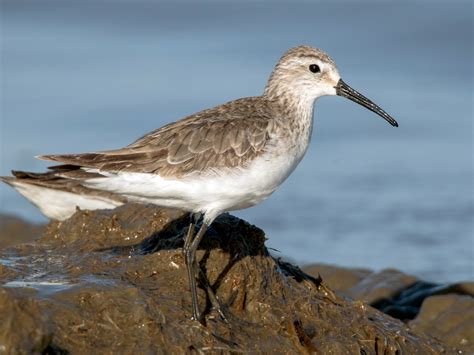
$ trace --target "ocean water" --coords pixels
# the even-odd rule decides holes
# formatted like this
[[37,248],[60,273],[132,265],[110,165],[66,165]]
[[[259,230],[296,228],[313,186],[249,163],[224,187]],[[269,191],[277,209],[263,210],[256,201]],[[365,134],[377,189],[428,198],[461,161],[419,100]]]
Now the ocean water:
[[[42,171],[49,164],[33,159],[38,154],[94,151],[122,147],[148,131],[197,111],[240,97],[260,95],[275,62],[291,46],[307,44],[323,48],[335,59],[344,80],[380,105],[398,120],[401,126],[397,130],[370,112],[343,98],[322,98],[316,102],[312,144],[302,163],[276,193],[260,205],[236,214],[264,229],[276,254],[289,258],[302,265],[315,262],[379,269],[393,267],[429,280],[440,282],[474,279],[473,194],[473,14],[471,1],[347,2],[184,2],[81,0],[43,1],[3,0],[1,4],[1,74],[0,175],[8,175],[11,169]],[[0,187],[0,212],[15,214],[34,221],[46,221],[39,212],[8,186]]]

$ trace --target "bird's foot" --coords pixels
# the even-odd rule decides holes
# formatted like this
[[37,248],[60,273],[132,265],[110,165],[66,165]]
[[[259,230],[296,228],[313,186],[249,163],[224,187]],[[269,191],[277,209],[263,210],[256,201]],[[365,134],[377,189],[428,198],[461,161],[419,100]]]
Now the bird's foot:
[[211,310],[212,310],[216,311],[225,323],[229,323],[228,317],[226,315],[227,311],[226,313],[225,307],[223,307],[217,298],[217,296],[213,293],[212,289],[210,294],[209,292],[209,299],[211,303]]

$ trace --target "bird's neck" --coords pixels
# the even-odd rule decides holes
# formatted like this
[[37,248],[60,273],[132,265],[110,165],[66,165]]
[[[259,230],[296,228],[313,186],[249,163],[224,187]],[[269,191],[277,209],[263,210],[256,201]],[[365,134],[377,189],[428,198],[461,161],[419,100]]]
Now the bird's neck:
[[312,123],[314,104],[314,98],[303,95],[301,95],[287,91],[274,91],[266,89],[263,96],[267,99],[277,104],[283,120],[287,121],[288,124],[296,124],[311,129]]
[[264,95],[264,97],[271,101],[276,107],[278,113],[275,117],[274,125],[275,133],[279,140],[285,143],[286,147],[293,152],[297,161],[301,159],[305,153],[311,140],[313,124],[313,115],[314,99],[308,100],[300,96],[296,97],[286,93],[275,96]]

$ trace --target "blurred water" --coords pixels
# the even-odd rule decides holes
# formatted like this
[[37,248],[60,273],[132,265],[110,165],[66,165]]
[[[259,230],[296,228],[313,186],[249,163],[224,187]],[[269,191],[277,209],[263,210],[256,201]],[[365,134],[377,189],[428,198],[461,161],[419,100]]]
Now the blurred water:
[[[33,159],[36,154],[94,151],[121,147],[150,130],[194,112],[238,97],[260,95],[274,64],[285,50],[301,43],[323,48],[333,56],[345,81],[374,100],[398,119],[401,128],[395,129],[373,114],[342,98],[322,98],[316,105],[313,141],[306,157],[292,176],[270,199],[256,207],[236,213],[266,230],[270,239],[267,244],[300,263],[319,262],[374,268],[395,267],[431,280],[444,281],[474,278],[472,117],[473,113],[473,32],[472,5],[470,1],[420,2],[265,2],[206,3],[134,1],[35,1],[3,0],[1,11],[1,175],[8,175],[10,169],[42,170],[49,164]],[[1,185],[0,211],[17,214],[32,220],[44,220],[38,212],[11,189]]]

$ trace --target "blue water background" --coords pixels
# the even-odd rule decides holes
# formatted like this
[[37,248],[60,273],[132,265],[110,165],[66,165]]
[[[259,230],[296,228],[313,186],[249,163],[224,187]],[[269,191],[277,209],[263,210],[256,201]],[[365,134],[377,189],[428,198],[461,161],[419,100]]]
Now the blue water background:
[[[11,169],[42,171],[49,163],[33,159],[36,154],[80,152],[103,150],[124,146],[146,132],[197,111],[240,97],[260,95],[275,62],[283,52],[294,45],[307,44],[323,48],[335,59],[345,81],[372,99],[399,120],[400,126],[397,130],[367,110],[339,97],[322,98],[316,103],[313,139],[307,155],[295,172],[276,193],[260,205],[236,214],[263,228],[269,237],[268,246],[299,263],[320,262],[377,269],[392,267],[435,281],[474,280],[473,199],[473,10],[471,1],[443,1],[211,2],[176,2],[84,0],[40,1],[2,0],[1,5],[1,175],[8,175]],[[46,221],[39,212],[8,186],[1,185],[0,212],[16,214],[34,221]]]

